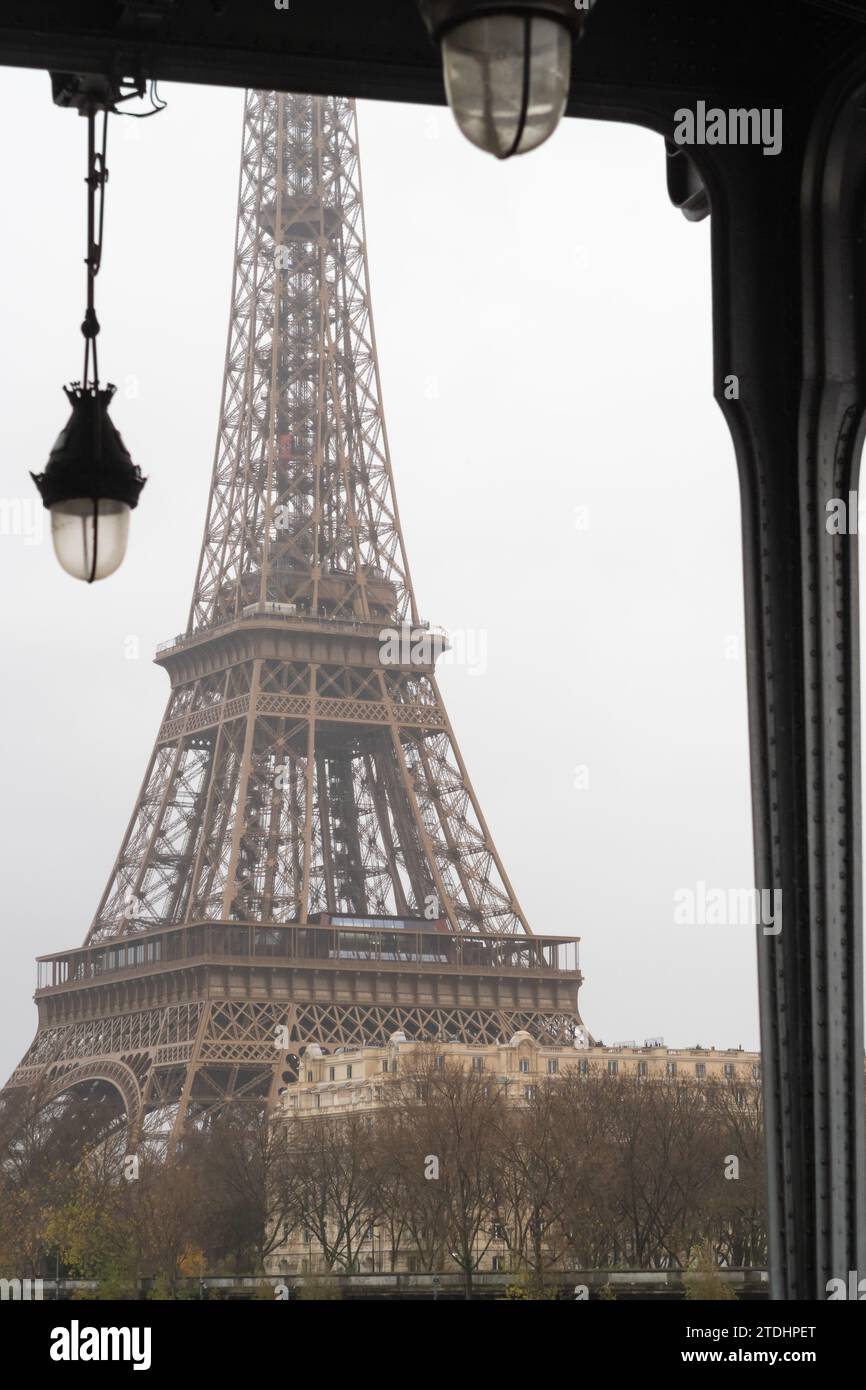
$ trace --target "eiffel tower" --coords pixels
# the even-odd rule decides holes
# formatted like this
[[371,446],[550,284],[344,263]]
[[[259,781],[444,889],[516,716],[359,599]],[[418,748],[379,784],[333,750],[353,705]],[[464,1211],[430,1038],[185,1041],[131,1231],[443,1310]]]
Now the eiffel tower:
[[246,95],[232,297],[220,422],[204,537],[187,630],[156,653],[172,682],[168,706],[129,827],[84,946],[39,959],[37,1037],[6,1087],[38,1087],[46,1100],[108,1089],[135,1133],[150,1119],[174,1133],[232,1102],[276,1103],[280,1087],[295,1078],[304,1046],[336,1049],[386,1042],[396,1030],[415,1038],[490,1043],[524,1029],[543,1041],[568,1043],[579,1029],[577,939],[532,935],[490,837],[439,694],[433,669],[448,640],[418,617],[394,493],[371,314],[355,109],[352,101],[256,91]]

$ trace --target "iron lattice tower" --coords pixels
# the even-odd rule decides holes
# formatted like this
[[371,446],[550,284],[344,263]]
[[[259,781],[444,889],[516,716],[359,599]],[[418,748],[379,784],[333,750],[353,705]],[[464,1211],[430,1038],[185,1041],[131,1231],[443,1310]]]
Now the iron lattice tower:
[[240,1097],[274,1100],[281,1081],[293,1077],[302,1047],[383,1043],[399,1028],[412,1035],[490,1042],[523,1028],[549,1041],[568,1041],[578,1024],[576,940],[532,936],[490,837],[440,697],[433,668],[446,639],[419,619],[395,500],[372,322],[354,102],[251,91],[245,105],[232,301],[219,431],[205,531],[187,630],[156,654],[172,680],[171,696],[131,822],[84,947],[40,960],[38,1037],[8,1085],[41,1085],[47,1097],[97,1083],[115,1087],[133,1127],[150,1115],[170,1114],[174,1125]]

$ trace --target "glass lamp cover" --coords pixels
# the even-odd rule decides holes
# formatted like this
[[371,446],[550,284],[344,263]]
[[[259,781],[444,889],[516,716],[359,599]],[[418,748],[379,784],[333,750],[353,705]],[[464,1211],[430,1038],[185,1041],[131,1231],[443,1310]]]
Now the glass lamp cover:
[[53,545],[58,562],[67,573],[86,582],[92,582],[106,578],[117,570],[123,561],[127,546],[130,508],[124,503],[105,499],[70,499],[51,506],[51,525]]
[[[500,158],[538,148],[553,132],[565,111],[571,72],[571,35],[563,25],[541,16],[527,20],[522,15],[507,14],[470,20],[447,33],[441,43],[448,100],[461,129],[471,142]],[[526,109],[522,133],[520,127],[525,101]],[[527,35],[529,45],[528,64],[526,51]]]

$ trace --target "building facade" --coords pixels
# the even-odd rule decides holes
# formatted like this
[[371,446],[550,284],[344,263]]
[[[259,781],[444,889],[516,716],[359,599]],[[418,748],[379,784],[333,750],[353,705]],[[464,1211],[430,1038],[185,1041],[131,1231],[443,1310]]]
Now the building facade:
[[[544,1046],[525,1031],[519,1031],[506,1043],[472,1045],[459,1042],[436,1043],[436,1052],[442,1062],[487,1075],[502,1086],[509,1102],[531,1099],[531,1088],[570,1070],[582,1075],[601,1074],[652,1079],[711,1081],[760,1080],[760,1054],[738,1049],[719,1050],[714,1048],[672,1049],[660,1043],[575,1047]],[[413,1072],[420,1052],[431,1045],[396,1032],[385,1047],[338,1048],[332,1053],[314,1045],[307,1049],[302,1060],[299,1080],[283,1089],[281,1115],[347,1114],[380,1107],[385,1101],[385,1087]]]
[[[760,1083],[760,1054],[739,1048],[723,1050],[711,1048],[672,1049],[657,1041],[608,1047],[600,1045],[562,1047],[543,1044],[521,1029],[505,1043],[471,1045],[458,1041],[432,1044],[396,1031],[386,1045],[328,1050],[314,1044],[305,1049],[298,1080],[284,1088],[275,1122],[296,1135],[310,1123],[345,1120],[354,1116],[374,1116],[428,1068],[458,1068],[484,1078],[499,1089],[509,1107],[532,1104],[541,1087],[572,1075],[613,1077],[659,1083],[742,1084],[744,1092]],[[268,1273],[278,1275],[326,1274],[329,1266],[323,1242],[316,1234],[313,1223],[288,1225],[265,1265]],[[357,1241],[355,1267],[358,1273],[417,1273],[419,1256],[409,1248],[387,1248],[382,1226],[373,1221]],[[476,1273],[506,1272],[515,1266],[511,1245],[495,1220],[478,1232]],[[458,1261],[445,1254],[442,1268],[456,1270]]]

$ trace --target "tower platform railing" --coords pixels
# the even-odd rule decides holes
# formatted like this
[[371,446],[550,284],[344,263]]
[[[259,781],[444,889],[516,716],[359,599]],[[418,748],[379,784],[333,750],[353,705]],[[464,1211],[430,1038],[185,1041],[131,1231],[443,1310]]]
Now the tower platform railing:
[[284,610],[290,606],[273,603],[251,605],[241,614],[225,621],[190,633],[179,634],[159,644],[156,649],[157,657],[232,630],[240,624],[260,622],[264,620],[290,627],[299,626],[303,628],[326,626],[329,631],[349,635],[373,635],[378,637],[381,632],[393,630],[398,631],[403,627],[414,632],[422,632],[443,643],[448,643],[449,634],[445,628],[425,620],[411,622],[393,618],[381,617],[365,619],[351,619],[344,617],[333,617],[327,613],[289,612]]
[[392,970],[410,967],[413,971],[547,975],[579,980],[578,937],[503,937],[473,933],[455,934],[438,922],[369,927],[353,924],[324,922],[265,924],[209,921],[137,930],[110,943],[71,950],[37,959],[37,996],[100,982],[106,978],[121,979],[199,964],[229,960],[247,966],[294,966],[313,969]]

